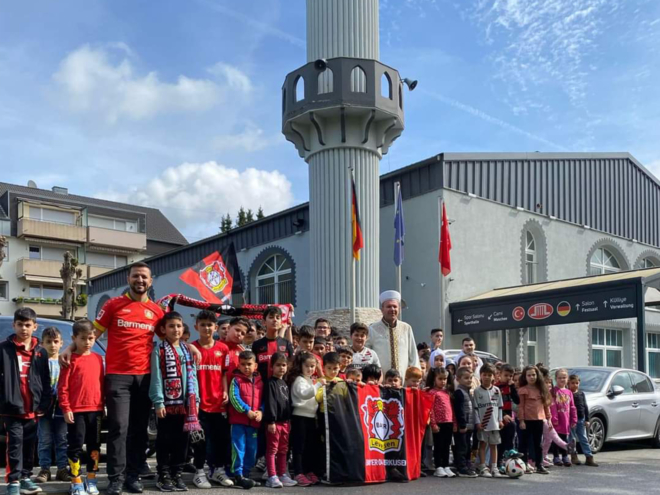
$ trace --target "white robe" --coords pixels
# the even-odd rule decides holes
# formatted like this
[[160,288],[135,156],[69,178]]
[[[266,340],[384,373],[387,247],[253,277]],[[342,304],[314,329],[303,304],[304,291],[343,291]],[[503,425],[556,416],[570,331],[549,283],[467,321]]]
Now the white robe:
[[[396,330],[398,337],[398,370],[401,374],[403,378],[408,367],[414,366],[420,368],[420,363],[413,331],[412,327],[408,324],[398,320]],[[390,341],[390,328],[381,320],[374,323],[369,326],[369,337],[365,346],[374,350],[379,358],[383,373],[383,375],[390,369],[392,365]]]

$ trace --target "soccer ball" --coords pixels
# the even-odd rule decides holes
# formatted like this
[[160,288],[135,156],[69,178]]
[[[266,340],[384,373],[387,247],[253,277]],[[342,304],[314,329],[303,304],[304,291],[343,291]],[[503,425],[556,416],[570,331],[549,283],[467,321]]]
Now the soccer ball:
[[518,478],[522,477],[525,471],[525,466],[524,462],[520,459],[509,459],[505,465],[505,470],[507,475],[511,478]]

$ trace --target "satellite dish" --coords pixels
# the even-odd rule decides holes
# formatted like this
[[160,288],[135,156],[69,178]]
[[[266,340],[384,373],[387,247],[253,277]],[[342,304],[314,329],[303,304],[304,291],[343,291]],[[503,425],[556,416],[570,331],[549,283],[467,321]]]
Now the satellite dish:
[[33,180],[29,180],[28,183],[28,187],[33,188],[38,188],[37,184]]

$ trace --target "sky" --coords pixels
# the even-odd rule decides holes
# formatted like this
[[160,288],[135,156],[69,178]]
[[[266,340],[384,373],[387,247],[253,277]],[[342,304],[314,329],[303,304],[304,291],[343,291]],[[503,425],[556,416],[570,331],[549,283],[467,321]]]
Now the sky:
[[[154,2],[79,0],[6,0],[0,4],[0,181],[21,184],[33,179],[40,188],[67,187],[71,193],[160,208],[191,242],[217,233],[222,215],[235,213],[242,206],[270,214],[308,200],[308,168],[281,132],[281,87],[287,73],[305,64],[305,0],[161,0]],[[381,174],[444,152],[522,152],[526,151],[629,152],[658,176],[660,172],[660,4],[657,0],[380,0],[381,61],[398,69],[402,75],[420,81],[416,90],[406,96],[406,129],[381,162]]]

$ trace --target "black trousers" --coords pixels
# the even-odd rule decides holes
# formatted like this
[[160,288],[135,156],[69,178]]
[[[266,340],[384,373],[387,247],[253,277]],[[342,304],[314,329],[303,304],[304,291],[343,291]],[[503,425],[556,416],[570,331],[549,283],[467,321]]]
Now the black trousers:
[[[550,449],[551,454],[552,453],[553,457],[558,457],[567,456],[568,454],[567,450],[562,448],[558,446],[554,443],[552,443]],[[558,436],[563,440],[568,443],[569,441],[569,436],[568,434],[564,434],[558,433]]]
[[183,430],[185,419],[185,415],[167,415],[166,417],[158,420],[158,434],[156,442],[157,470],[159,474],[169,474],[175,477],[181,474],[185,462],[188,449],[189,437],[189,433]]
[[433,432],[434,450],[434,460],[436,468],[441,467],[449,467],[449,453],[451,445],[453,430],[453,423],[440,423],[437,425],[439,428],[439,432]]
[[6,416],[2,417],[6,433],[6,452],[7,462],[5,479],[7,483],[18,481],[31,475],[34,463],[34,458],[37,436],[37,419],[25,419]]
[[97,472],[100,455],[100,440],[102,412],[82,412],[78,413],[74,413],[74,423],[67,425],[67,455],[72,471],[72,475],[76,476],[80,476],[80,460],[83,449],[83,443],[86,444],[88,457],[87,468],[87,473]]
[[533,450],[533,459],[536,465],[537,469],[542,466],[543,456],[542,448],[543,428],[543,420],[525,420],[526,428],[523,432],[526,437],[527,452],[525,452],[527,460],[530,460],[530,450]]
[[128,477],[137,478],[140,468],[146,460],[146,450],[148,446],[148,435],[147,430],[151,405],[149,397],[149,388],[151,375],[121,375],[111,374],[105,376],[105,393],[108,418],[107,459],[108,479],[113,480],[123,477],[125,473]]
[[204,431],[205,441],[192,444],[194,455],[194,465],[198,470],[203,469],[206,461],[211,469],[219,466],[224,467],[229,465],[231,460],[231,439],[229,422],[223,413],[210,413],[200,410],[199,413],[199,421]]
[[[468,467],[470,459],[472,442],[472,438],[473,430],[468,430],[464,433],[460,433],[460,431],[454,433],[455,451],[455,455],[454,464],[456,468],[460,470]],[[447,467],[445,466],[435,466],[438,467]]]
[[311,473],[318,475],[322,474],[321,461],[319,451],[321,445],[316,422],[316,418],[311,418],[293,415],[291,419],[291,432],[290,436],[294,470],[295,475]]
[[498,451],[498,466],[502,464],[503,460],[503,456],[505,452],[514,448],[514,445],[516,433],[516,424],[512,421],[506,425],[500,430],[501,440],[501,444],[498,448],[497,453]]

